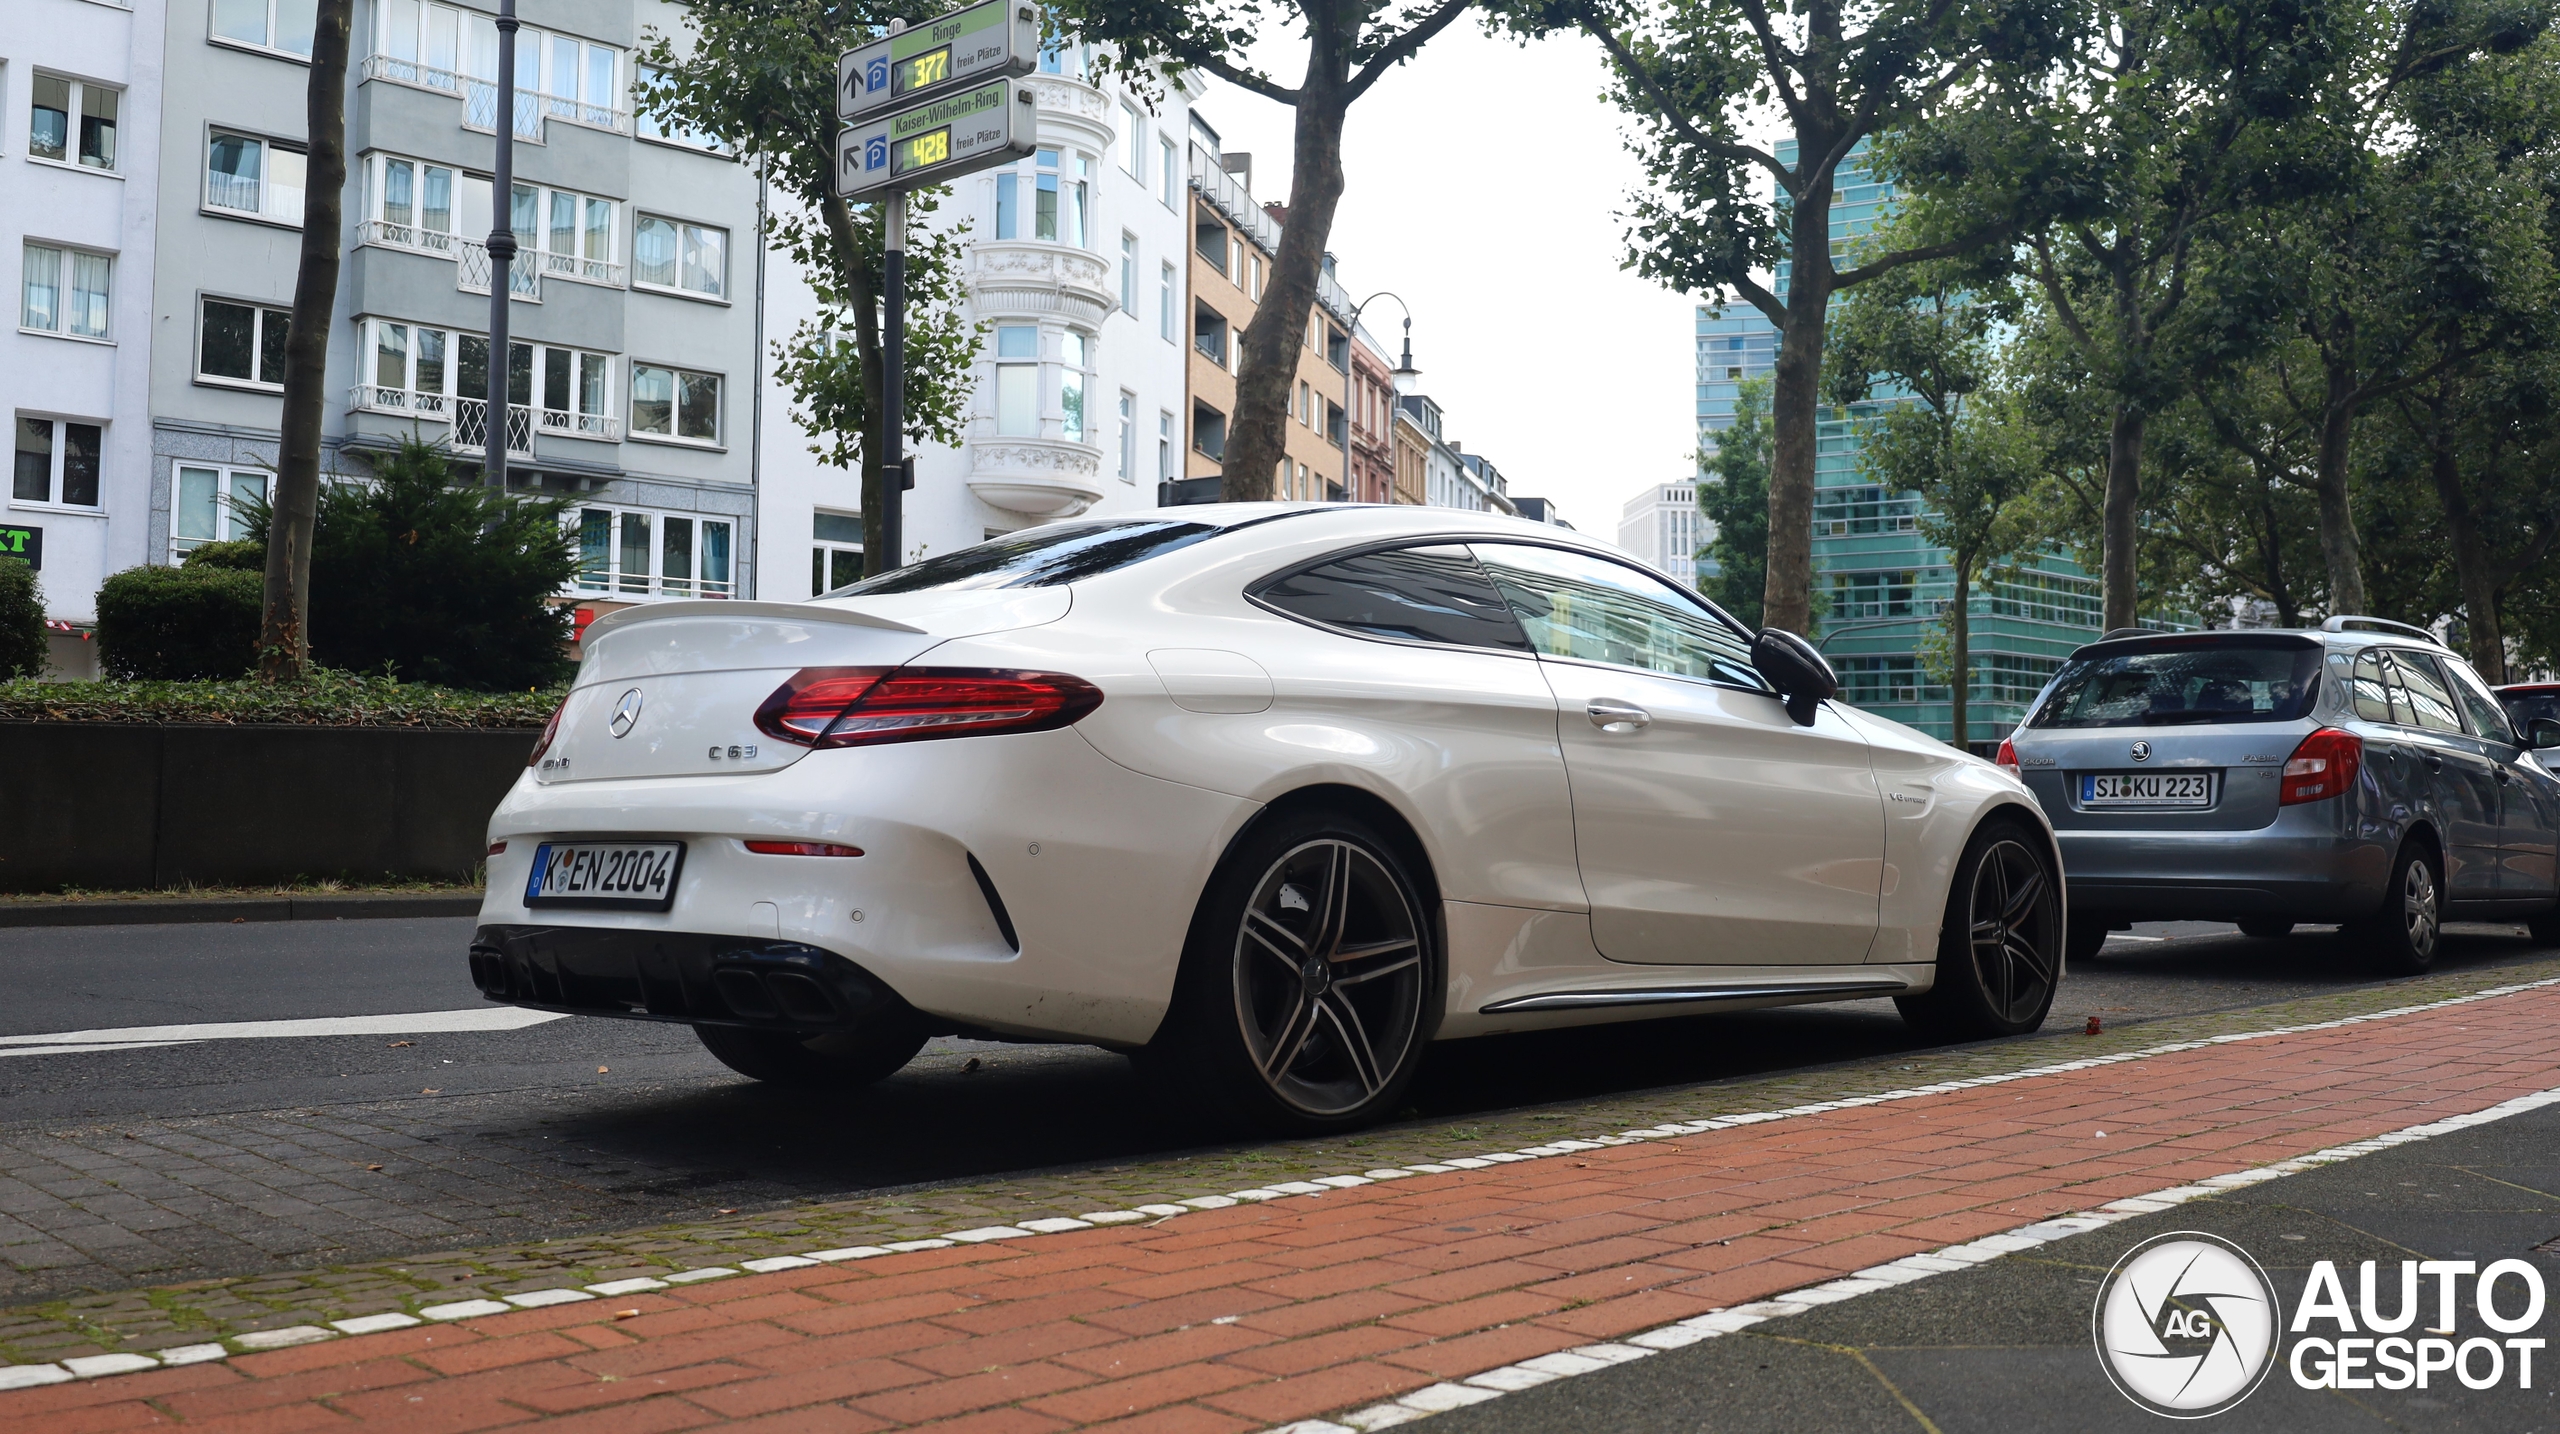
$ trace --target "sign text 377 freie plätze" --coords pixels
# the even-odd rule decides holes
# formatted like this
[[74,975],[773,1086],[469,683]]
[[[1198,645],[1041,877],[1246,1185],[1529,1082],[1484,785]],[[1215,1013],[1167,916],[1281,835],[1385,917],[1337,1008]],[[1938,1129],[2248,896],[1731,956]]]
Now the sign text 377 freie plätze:
[[836,102],[839,121],[851,122],[887,107],[955,86],[1027,74],[1036,66],[1040,33],[1039,10],[1018,0],[983,0],[840,55]]

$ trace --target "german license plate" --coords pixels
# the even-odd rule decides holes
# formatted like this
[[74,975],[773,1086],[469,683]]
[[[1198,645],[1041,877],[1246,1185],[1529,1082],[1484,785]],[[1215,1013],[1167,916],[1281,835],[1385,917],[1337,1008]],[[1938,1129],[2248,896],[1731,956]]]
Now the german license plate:
[[663,911],[671,909],[685,846],[675,842],[544,842],[537,846],[525,893],[527,907],[576,907]]
[[2207,807],[2213,803],[2213,779],[2211,773],[2143,772],[2082,774],[2082,799],[2084,806],[2126,806]]

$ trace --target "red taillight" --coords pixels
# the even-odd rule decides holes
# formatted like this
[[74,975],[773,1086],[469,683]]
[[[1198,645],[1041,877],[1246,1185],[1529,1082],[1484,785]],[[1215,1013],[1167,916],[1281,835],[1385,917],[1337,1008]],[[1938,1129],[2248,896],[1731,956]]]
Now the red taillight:
[[2333,728],[2321,728],[2304,738],[2284,765],[2281,778],[2280,806],[2323,801],[2340,795],[2353,785],[2361,766],[2362,742],[2356,734]]
[[566,703],[565,697],[563,702],[553,711],[542,730],[528,758],[527,767],[531,768],[538,764],[556,738]]
[[755,716],[758,728],[779,740],[824,749],[983,734],[1041,731],[1071,725],[1100,705],[1102,692],[1082,679],[1065,674],[1001,669],[923,668],[893,670],[826,668],[803,670],[768,697]]
[[2005,737],[2000,743],[1995,760],[1997,765],[2017,776],[2021,771],[2020,764],[2011,739]]
[[816,842],[749,840],[743,843],[747,850],[758,854],[813,857],[860,857],[865,854],[861,848],[846,845]]

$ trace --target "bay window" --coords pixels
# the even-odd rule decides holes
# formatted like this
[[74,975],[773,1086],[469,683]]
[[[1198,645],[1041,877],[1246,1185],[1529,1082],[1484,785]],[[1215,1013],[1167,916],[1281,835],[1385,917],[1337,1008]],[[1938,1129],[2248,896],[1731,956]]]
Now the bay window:
[[1050,148],[1036,149],[1028,191],[1029,215],[1023,214],[1024,176],[1010,170],[996,176],[998,240],[1029,238],[1086,247],[1092,158],[1085,154]]
[[297,226],[302,222],[307,158],[301,148],[247,135],[214,130],[209,141],[204,205],[210,209],[248,215]]
[[453,251],[457,231],[456,194],[457,176],[453,168],[380,153],[368,155],[362,161],[365,185],[364,241],[448,253]]
[[1090,339],[1080,332],[1070,329],[1063,334],[1061,349],[1063,365],[1060,371],[1060,399],[1063,418],[1061,436],[1071,441],[1082,443],[1090,441],[1085,400],[1085,393]]
[[1008,436],[1037,436],[1039,432],[1038,376],[1039,330],[1033,325],[999,325],[996,332],[997,358],[995,398],[997,433]]
[[579,563],[575,585],[580,592],[636,596],[727,598],[735,594],[732,520],[607,507],[584,507],[574,514]]

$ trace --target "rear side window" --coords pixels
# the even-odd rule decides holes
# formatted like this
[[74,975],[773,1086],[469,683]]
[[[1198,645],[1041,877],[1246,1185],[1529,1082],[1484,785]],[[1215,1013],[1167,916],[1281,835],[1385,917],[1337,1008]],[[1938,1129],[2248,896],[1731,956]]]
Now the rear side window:
[[822,594],[831,597],[930,591],[1058,586],[1088,579],[1185,547],[1220,531],[1211,524],[1160,520],[1047,524],[995,538]]
[[2056,729],[2291,721],[2304,715],[2317,688],[2321,652],[2315,644],[2182,643],[2073,659],[2057,675],[2051,691],[2028,725]]
[[1257,587],[1252,596],[1288,614],[1325,625],[1371,636],[1432,643],[1525,651],[1529,645],[1503,600],[1463,545],[1439,545],[1353,554],[1285,575]]
[[1521,623],[1531,647],[1541,655],[1584,660],[1768,691],[1768,685],[1750,665],[1750,641],[1697,600],[1660,578],[1627,566],[1580,553],[1526,544],[1478,543],[1473,550]]
[[[2405,695],[2396,693],[2383,674],[2380,657],[2377,652],[2369,650],[2355,660],[2350,690],[2351,704],[2357,717],[2362,720],[2395,725],[2412,725],[2405,706]],[[2400,705],[2395,711],[2394,698],[2399,697]]]
[[2429,730],[2459,733],[2464,729],[2453,698],[2431,657],[2420,653],[2395,652],[2388,654],[2389,665],[2395,670],[2416,726]]

